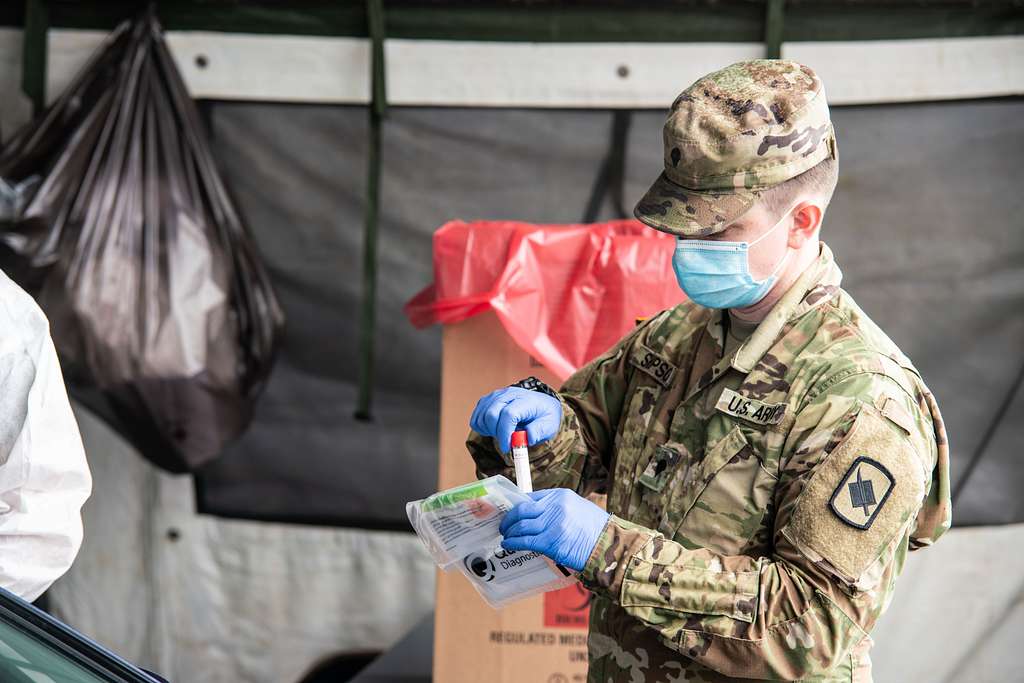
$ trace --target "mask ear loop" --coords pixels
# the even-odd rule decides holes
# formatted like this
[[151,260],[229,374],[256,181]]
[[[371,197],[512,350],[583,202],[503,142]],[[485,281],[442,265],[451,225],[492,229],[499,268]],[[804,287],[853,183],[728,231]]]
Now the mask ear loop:
[[[795,207],[791,207],[775,225],[770,229],[753,241],[747,244],[748,249],[764,239],[766,237],[777,229]],[[783,258],[779,263],[767,277],[760,281],[763,282],[775,277],[785,265],[792,251],[787,244],[786,249],[786,253]]]
[[757,238],[753,241],[748,243],[748,248],[754,246],[776,230],[786,218],[794,207],[791,207],[775,225],[769,230]]
[[785,255],[778,265],[768,277],[769,278],[773,278],[777,276],[787,262],[792,250],[787,246],[787,250]]

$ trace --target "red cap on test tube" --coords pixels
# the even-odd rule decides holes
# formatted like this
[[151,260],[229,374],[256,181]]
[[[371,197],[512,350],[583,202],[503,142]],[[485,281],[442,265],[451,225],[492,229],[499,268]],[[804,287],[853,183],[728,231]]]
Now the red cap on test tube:
[[527,432],[524,430],[514,431],[511,438],[511,447],[514,448],[521,447],[525,448],[528,444]]

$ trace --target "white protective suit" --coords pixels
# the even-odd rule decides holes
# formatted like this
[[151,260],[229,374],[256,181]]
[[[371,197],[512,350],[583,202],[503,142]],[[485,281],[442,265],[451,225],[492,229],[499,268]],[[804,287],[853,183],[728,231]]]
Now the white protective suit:
[[80,547],[83,535],[81,508],[91,491],[91,478],[76,420],[72,413],[46,317],[29,295],[0,271],[0,586],[27,600],[34,600],[70,567]]

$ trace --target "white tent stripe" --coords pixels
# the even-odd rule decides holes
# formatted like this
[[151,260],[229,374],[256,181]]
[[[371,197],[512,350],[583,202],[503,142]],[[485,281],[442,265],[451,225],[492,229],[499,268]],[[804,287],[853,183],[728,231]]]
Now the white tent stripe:
[[[522,43],[389,39],[386,44],[388,95],[390,104],[401,106],[628,108],[665,108],[684,87],[699,76],[731,62],[763,55],[761,43],[642,44],[638,43]],[[829,83],[829,100],[833,105],[939,100],[1024,94],[1024,35],[966,38],[784,43],[782,55],[809,64]],[[367,39],[172,31],[167,38],[194,97],[233,100],[366,104],[369,100],[369,43]],[[48,95],[60,92],[105,34],[95,31],[52,29],[49,40]],[[19,29],[0,29],[0,43],[12,48],[0,50],[0,82],[20,82],[21,37]]]

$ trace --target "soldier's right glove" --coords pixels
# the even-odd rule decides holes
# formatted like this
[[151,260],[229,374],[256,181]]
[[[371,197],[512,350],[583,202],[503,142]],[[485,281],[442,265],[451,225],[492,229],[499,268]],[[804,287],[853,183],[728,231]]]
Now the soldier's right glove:
[[531,446],[549,439],[557,434],[561,425],[562,411],[560,400],[547,394],[517,387],[506,387],[490,393],[479,400],[470,419],[470,428],[482,435],[494,437],[503,452],[509,452],[512,433],[519,429],[526,430],[528,437],[528,445]]

